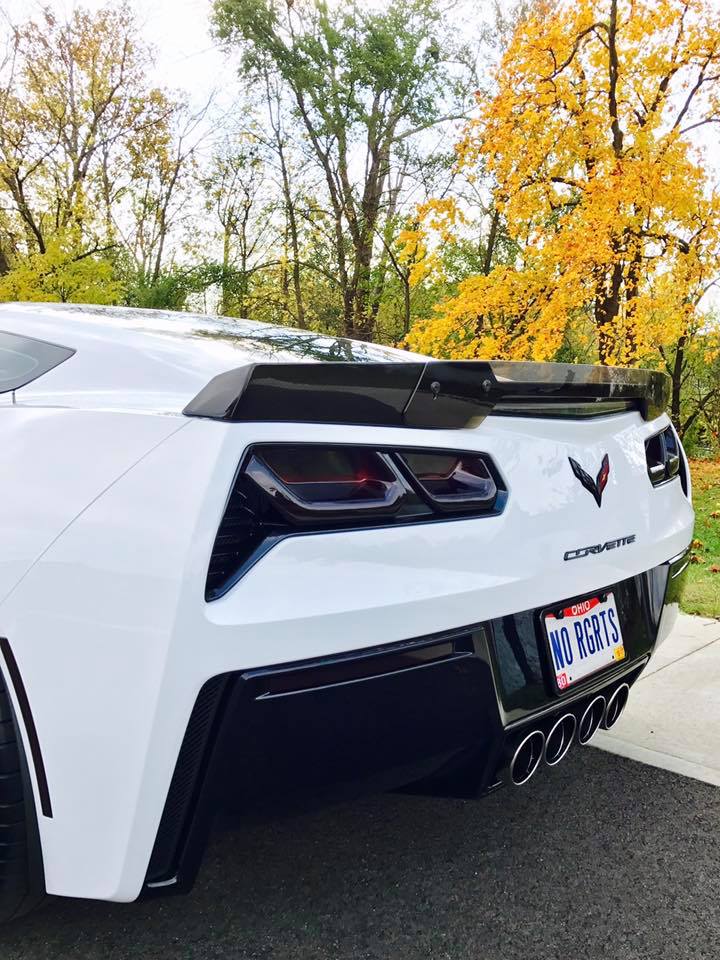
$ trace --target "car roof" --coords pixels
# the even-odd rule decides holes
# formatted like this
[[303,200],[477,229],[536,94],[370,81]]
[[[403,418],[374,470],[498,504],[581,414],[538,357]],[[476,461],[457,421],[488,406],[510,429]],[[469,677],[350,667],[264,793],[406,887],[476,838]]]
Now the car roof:
[[110,349],[113,342],[135,343],[143,349],[151,341],[156,348],[168,340],[176,350],[178,341],[187,341],[187,350],[194,349],[198,342],[214,341],[229,348],[228,357],[235,361],[240,357],[256,362],[303,360],[312,361],[392,362],[419,358],[404,351],[389,347],[312,331],[244,319],[175,311],[115,306],[31,302],[0,304],[0,329],[32,336],[43,333],[62,345],[78,349],[84,340],[100,335],[107,338]]
[[255,321],[198,314],[125,307],[50,303],[0,303],[0,331],[42,340],[75,350],[75,355],[17,393],[19,402],[45,403],[178,412],[217,374],[258,363],[324,362],[386,363],[425,360],[415,353],[346,338]]

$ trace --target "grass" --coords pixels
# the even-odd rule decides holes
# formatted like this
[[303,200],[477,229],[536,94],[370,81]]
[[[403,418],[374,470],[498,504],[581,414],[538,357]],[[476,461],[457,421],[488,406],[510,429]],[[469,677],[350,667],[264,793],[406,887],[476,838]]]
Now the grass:
[[693,484],[693,503],[696,514],[695,536],[690,568],[682,599],[682,607],[687,612],[704,616],[720,618],[720,461],[691,460],[690,464]]

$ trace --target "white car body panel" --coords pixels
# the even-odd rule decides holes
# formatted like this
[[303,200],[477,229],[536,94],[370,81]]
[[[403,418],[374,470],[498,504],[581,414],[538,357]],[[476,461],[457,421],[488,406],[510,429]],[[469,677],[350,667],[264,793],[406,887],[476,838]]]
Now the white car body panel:
[[[0,528],[3,532],[4,549],[0,555],[0,601],[7,596],[19,579],[57,536],[90,504],[149,451],[185,424],[176,418],[140,417],[122,413],[114,416],[112,422],[112,442],[108,442],[108,418],[98,412],[58,408],[22,407],[17,404],[2,429],[3,454],[7,461],[23,466],[16,472],[5,470],[0,475]],[[48,496],[48,486],[55,490],[55,496]]]

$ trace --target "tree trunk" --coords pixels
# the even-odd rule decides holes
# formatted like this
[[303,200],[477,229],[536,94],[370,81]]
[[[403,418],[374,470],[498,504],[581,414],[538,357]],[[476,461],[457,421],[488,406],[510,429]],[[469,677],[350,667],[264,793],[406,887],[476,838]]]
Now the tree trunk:
[[680,433],[681,429],[681,395],[683,375],[685,364],[685,348],[687,344],[687,335],[683,334],[678,341],[675,354],[671,377],[672,384],[671,391],[671,399],[670,412],[671,420]]
[[620,311],[620,297],[623,275],[622,263],[618,260],[612,267],[608,285],[604,276],[597,282],[594,310],[595,325],[598,332],[598,342],[599,360],[604,365],[609,364],[614,358],[617,342],[617,331],[615,324]]
[[286,219],[285,229],[283,239],[283,253],[281,267],[280,282],[282,305],[283,309],[287,314],[289,311],[289,285],[288,262],[288,241],[289,229]]
[[274,136],[274,147],[279,160],[283,195],[285,204],[286,226],[286,235],[289,234],[292,257],[292,284],[295,303],[295,319],[299,328],[307,328],[307,323],[301,281],[300,248],[298,225],[290,175],[285,153],[281,100],[279,93],[272,86],[270,74],[266,71],[264,76],[267,100],[268,117]]
[[625,284],[626,326],[625,332],[626,340],[626,362],[631,364],[636,362],[638,358],[638,346],[637,327],[635,318],[637,298],[639,294],[642,264],[642,253],[639,239],[636,237],[631,241],[633,250],[632,257],[629,264]]
[[404,333],[406,337],[410,330],[411,320],[411,290],[408,273],[402,280],[403,286],[404,307],[403,324]]
[[368,306],[370,291],[371,264],[372,258],[372,241],[364,237],[362,242],[356,248],[356,262],[353,277],[353,336],[361,340],[371,341],[374,330],[374,323],[369,311]]
[[355,265],[352,277],[352,284],[354,289],[353,306],[353,324],[354,334],[358,339],[370,341],[374,338],[375,316],[370,308],[372,295],[371,286],[374,239],[379,217],[380,205],[389,168],[389,148],[385,147],[380,149],[371,144],[368,149],[372,160],[360,206],[359,228],[351,232],[353,236]]
[[283,142],[278,128],[276,132],[276,141],[278,154],[280,162],[282,185],[285,201],[287,229],[289,235],[292,254],[292,283],[295,303],[296,323],[301,328],[306,328],[307,324],[301,284],[300,251],[297,220],[291,187],[289,171],[286,162]]
[[221,314],[227,316],[230,306],[229,272],[230,262],[230,229],[229,222],[224,225],[223,240],[223,257],[222,264],[223,268],[221,288]]
[[486,247],[483,268],[483,272],[486,277],[490,273],[492,266],[494,251],[497,240],[499,226],[500,216],[499,210],[496,208],[493,213]]

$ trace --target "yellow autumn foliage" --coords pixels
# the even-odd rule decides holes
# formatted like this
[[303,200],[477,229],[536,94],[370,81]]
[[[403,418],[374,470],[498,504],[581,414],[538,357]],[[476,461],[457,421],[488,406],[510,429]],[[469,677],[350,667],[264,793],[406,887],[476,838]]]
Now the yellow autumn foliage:
[[[710,0],[542,0],[519,25],[498,69],[494,96],[478,100],[478,110],[457,146],[458,164],[469,174],[480,167],[494,179],[494,200],[518,253],[514,263],[496,263],[489,273],[462,280],[455,296],[440,305],[433,317],[414,326],[407,339],[410,348],[440,356],[551,360],[566,341],[569,331],[604,363],[634,364],[653,358],[660,346],[676,342],[688,329],[702,327],[703,294],[720,273],[720,198],[712,191],[708,155],[702,148],[703,138],[720,155],[720,18]],[[413,280],[420,283],[437,268],[441,247],[452,239],[464,213],[441,202],[420,210],[420,226],[404,234],[405,251],[413,263]]]
[[114,275],[112,266],[107,260],[79,248],[78,229],[60,232],[48,240],[45,251],[41,253],[37,251],[28,255],[12,270],[0,277],[0,302],[11,301],[67,302],[82,303],[112,304],[120,301],[122,294],[122,285]]

